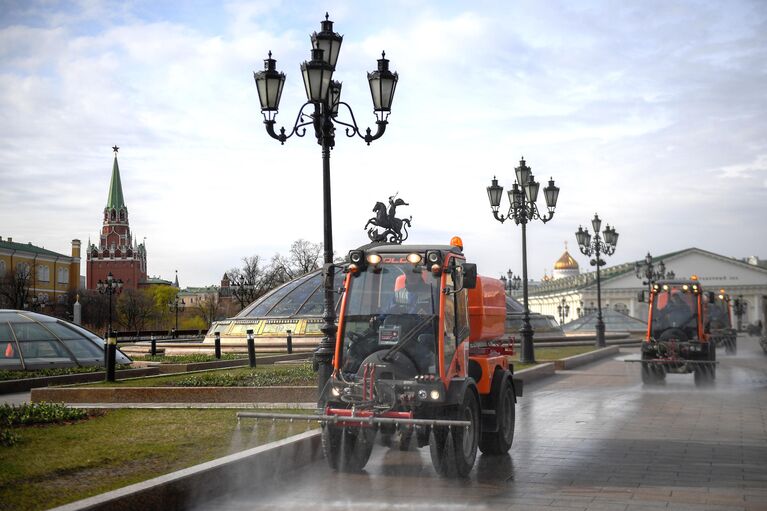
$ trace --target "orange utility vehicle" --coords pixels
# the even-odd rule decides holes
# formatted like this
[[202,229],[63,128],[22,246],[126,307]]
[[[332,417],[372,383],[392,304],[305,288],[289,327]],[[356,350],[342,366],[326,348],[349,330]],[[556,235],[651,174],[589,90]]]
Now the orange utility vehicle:
[[731,301],[730,296],[726,293],[724,289],[720,289],[719,293],[713,296],[713,300],[709,302],[708,307],[711,337],[716,346],[724,346],[726,354],[735,354],[737,350],[737,331],[732,326]]
[[661,382],[667,373],[694,373],[696,385],[710,382],[715,378],[716,360],[716,351],[714,343],[710,337],[707,310],[708,303],[713,301],[713,293],[704,293],[701,285],[696,276],[692,276],[689,280],[662,280],[652,284],[649,300],[649,314],[647,335],[641,346],[642,381],[646,384]]
[[[350,252],[344,265],[346,274],[340,309],[332,375],[320,396],[321,415],[323,451],[330,466],[335,470],[358,471],[368,462],[377,432],[387,441],[398,434],[402,449],[414,441],[418,447],[429,446],[433,466],[441,476],[464,477],[472,470],[478,447],[484,454],[504,454],[511,448],[514,434],[516,398],[522,395],[522,381],[515,380],[509,358],[513,353],[513,340],[504,334],[506,311],[504,286],[500,280],[476,275],[476,265],[466,262],[459,237],[448,245],[369,245]],[[300,416],[242,413],[249,417],[306,418]]]

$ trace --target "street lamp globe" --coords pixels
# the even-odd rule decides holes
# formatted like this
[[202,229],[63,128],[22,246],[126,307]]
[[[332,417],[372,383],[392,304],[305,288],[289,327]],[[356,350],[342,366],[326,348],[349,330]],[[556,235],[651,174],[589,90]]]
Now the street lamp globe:
[[493,211],[496,212],[498,211],[502,197],[503,191],[503,186],[498,185],[498,181],[496,177],[492,178],[491,186],[487,186],[487,191],[490,204]]
[[384,114],[390,112],[392,102],[398,79],[398,73],[392,73],[389,69],[389,60],[385,58],[385,52],[382,52],[382,58],[377,60],[378,66],[376,71],[370,72],[367,75],[370,87],[374,109],[380,121],[384,121]]
[[518,167],[515,168],[516,178],[519,185],[524,187],[528,181],[531,172],[531,168],[526,165],[524,158],[522,158]]
[[325,21],[321,21],[321,32],[315,32],[311,35],[312,47],[323,51],[323,59],[335,70],[336,63],[339,55],[341,45],[343,40],[343,36],[333,31],[333,21],[329,21],[329,15],[326,11]]
[[548,185],[544,189],[544,196],[547,207],[549,211],[553,211],[556,207],[557,202],[560,189],[555,184],[553,178],[550,178]]
[[308,101],[314,103],[319,103],[326,99],[333,72],[333,67],[323,58],[324,50],[316,48],[311,49],[311,60],[303,62],[300,66],[304,82],[305,89]]
[[530,173],[526,186],[524,187],[526,199],[530,203],[535,203],[537,200],[538,193],[540,185],[536,180],[535,182],[534,176]]
[[278,112],[279,105],[286,77],[284,73],[276,71],[276,60],[271,58],[272,55],[271,50],[268,54],[268,58],[264,60],[264,71],[254,72],[254,78],[257,88],[261,105],[261,109],[265,116],[274,115]]

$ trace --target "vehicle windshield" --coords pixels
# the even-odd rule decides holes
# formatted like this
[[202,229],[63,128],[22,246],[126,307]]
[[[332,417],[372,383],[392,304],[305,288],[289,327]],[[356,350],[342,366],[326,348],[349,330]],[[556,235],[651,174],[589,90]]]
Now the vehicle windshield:
[[656,294],[653,302],[652,319],[652,337],[658,339],[663,337],[664,332],[674,330],[676,334],[681,330],[687,339],[697,338],[697,295],[689,290],[683,289],[682,285],[663,285],[669,288],[662,290]]
[[436,349],[437,319],[439,314],[440,278],[425,270],[415,269],[411,263],[398,264],[383,264],[377,272],[370,268],[353,276],[347,292],[343,329],[343,342],[340,364],[345,377],[350,377],[358,372],[361,364],[367,357],[376,352],[396,349],[412,361],[419,374],[437,374],[435,358]]
[[716,329],[731,328],[730,319],[727,308],[727,302],[721,299],[715,299],[715,301],[708,304],[708,308],[710,324],[710,329]]

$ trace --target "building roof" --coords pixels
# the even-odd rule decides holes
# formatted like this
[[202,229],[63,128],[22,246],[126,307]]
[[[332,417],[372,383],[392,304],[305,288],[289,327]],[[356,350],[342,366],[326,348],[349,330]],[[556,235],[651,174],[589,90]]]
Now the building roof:
[[19,243],[0,239],[0,249],[14,250],[20,252],[63,257],[71,257],[71,256],[59,253],[40,247],[31,244],[31,242],[27,243]]
[[141,284],[150,285],[164,285],[171,286],[173,282],[166,280],[162,279],[158,277],[149,277],[144,280],[145,281],[140,282]]
[[125,208],[125,204],[122,189],[118,163],[116,153],[115,154],[112,173],[107,204],[107,208],[113,208],[118,210],[121,208]]
[[[568,292],[587,288],[596,287],[596,271],[588,272],[562,278],[543,282],[538,286],[529,289],[529,296],[545,295],[558,292]],[[698,252],[738,266],[760,271],[766,271],[762,267],[753,265],[735,258],[725,256],[694,247],[652,257],[653,264],[684,254],[692,252]],[[635,263],[644,263],[644,259],[632,261],[601,269],[600,274],[602,285],[611,280],[635,271]],[[636,287],[641,287],[639,278]]]

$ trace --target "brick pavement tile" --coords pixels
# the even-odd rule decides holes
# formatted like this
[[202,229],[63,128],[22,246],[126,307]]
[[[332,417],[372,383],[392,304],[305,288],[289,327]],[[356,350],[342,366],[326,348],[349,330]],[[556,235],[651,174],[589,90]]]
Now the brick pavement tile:
[[598,501],[594,501],[587,506],[586,511],[626,511],[628,506],[626,503],[622,502]]
[[[534,504],[511,504],[507,509],[510,511],[540,511],[543,509],[540,505]],[[552,508],[547,508],[550,509]]]
[[625,511],[651,511],[666,510],[668,509],[666,505],[655,505],[633,504],[628,504]]
[[690,503],[701,504],[706,503],[709,494],[705,492],[687,491],[673,490],[671,497],[668,498],[669,502]]

